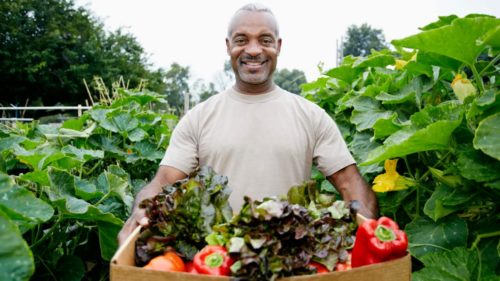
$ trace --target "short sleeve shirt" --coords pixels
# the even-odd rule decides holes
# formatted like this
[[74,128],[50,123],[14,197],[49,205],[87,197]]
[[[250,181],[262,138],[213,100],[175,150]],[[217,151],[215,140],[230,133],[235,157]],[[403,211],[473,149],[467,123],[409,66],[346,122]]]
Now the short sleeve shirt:
[[175,128],[161,165],[172,166],[188,174],[199,166],[209,165],[218,173],[228,177],[231,190],[230,203],[234,210],[240,210],[245,195],[255,199],[273,196],[286,195],[289,188],[302,183],[310,178],[312,164],[316,165],[324,175],[329,176],[341,169],[355,162],[346,145],[335,122],[322,108],[300,96],[285,91],[278,87],[270,92],[257,95],[247,95],[230,88],[197,105],[182,118]]

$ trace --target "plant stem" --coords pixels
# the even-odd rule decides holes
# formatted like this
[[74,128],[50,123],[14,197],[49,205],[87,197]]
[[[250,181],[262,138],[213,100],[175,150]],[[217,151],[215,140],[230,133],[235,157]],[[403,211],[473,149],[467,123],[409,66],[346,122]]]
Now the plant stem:
[[474,75],[474,77],[478,86],[481,95],[484,91],[484,85],[481,77],[482,77],[478,72],[474,64],[471,64],[471,69]]
[[58,218],[51,227],[41,238],[41,239],[35,242],[31,245],[30,244],[30,248],[32,248],[36,247],[36,246],[44,241],[51,236],[52,232],[57,228],[61,220],[61,216],[60,214]]
[[483,75],[486,70],[497,62],[500,58],[500,54],[499,54],[484,68],[483,68],[479,74],[481,76]]
[[92,205],[97,206],[100,204],[106,199],[110,196],[111,192],[106,193],[99,201]]
[[469,249],[473,249],[478,247],[477,246],[482,238],[488,238],[498,236],[500,236],[500,230],[498,231],[488,233],[478,234],[476,237],[475,241],[474,241]]
[[415,218],[419,218],[420,200],[420,188],[419,184],[417,184],[416,189],[417,192],[416,197],[416,211]]
[[408,172],[411,177],[416,180],[416,179],[411,171],[410,166],[409,164],[406,156],[403,157],[403,158]]

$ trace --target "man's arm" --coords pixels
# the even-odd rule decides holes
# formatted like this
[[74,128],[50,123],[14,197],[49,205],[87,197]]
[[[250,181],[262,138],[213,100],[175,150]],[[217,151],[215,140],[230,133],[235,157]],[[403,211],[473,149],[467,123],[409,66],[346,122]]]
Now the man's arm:
[[336,188],[340,193],[345,202],[349,202],[353,200],[357,200],[361,203],[361,207],[359,211],[360,214],[368,218],[376,218],[378,215],[378,209],[376,197],[374,193],[360,174],[355,164],[352,164],[338,171],[327,178]]
[[155,176],[150,183],[144,186],[140,192],[137,195],[135,199],[131,215],[125,223],[118,235],[118,239],[119,245],[122,245],[133,230],[138,226],[147,224],[147,221],[144,209],[139,208],[138,206],[144,199],[151,198],[158,194],[162,191],[162,187],[166,185],[172,184],[179,180],[186,178],[188,176],[178,169],[168,166],[160,166]]

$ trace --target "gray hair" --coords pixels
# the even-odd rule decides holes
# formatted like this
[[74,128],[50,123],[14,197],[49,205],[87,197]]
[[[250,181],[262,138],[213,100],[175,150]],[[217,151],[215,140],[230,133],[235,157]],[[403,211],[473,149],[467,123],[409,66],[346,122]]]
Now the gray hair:
[[231,35],[232,31],[232,25],[235,18],[238,13],[243,12],[263,12],[268,13],[275,19],[276,27],[275,32],[277,37],[278,35],[279,37],[279,29],[278,24],[275,18],[274,14],[271,10],[271,9],[264,5],[259,3],[250,3],[243,6],[236,11],[232,17],[229,23],[228,28],[228,39]]

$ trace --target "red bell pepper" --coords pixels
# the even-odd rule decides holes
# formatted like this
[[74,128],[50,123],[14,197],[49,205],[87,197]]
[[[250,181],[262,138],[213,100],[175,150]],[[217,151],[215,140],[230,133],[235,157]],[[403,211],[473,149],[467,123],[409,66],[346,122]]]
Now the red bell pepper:
[[195,256],[193,260],[194,267],[199,274],[226,276],[230,276],[230,268],[234,261],[229,255],[225,247],[214,245],[216,246],[206,246],[199,252]]
[[188,261],[190,262],[185,263],[185,271],[189,273],[197,274],[198,273],[194,267],[194,265],[192,261]]
[[365,265],[377,263],[401,257],[405,255],[408,247],[408,240],[404,231],[400,230],[396,222],[387,217],[382,217],[377,220],[372,219],[368,219],[359,226],[356,234],[356,238],[352,253],[352,266],[353,268]]

